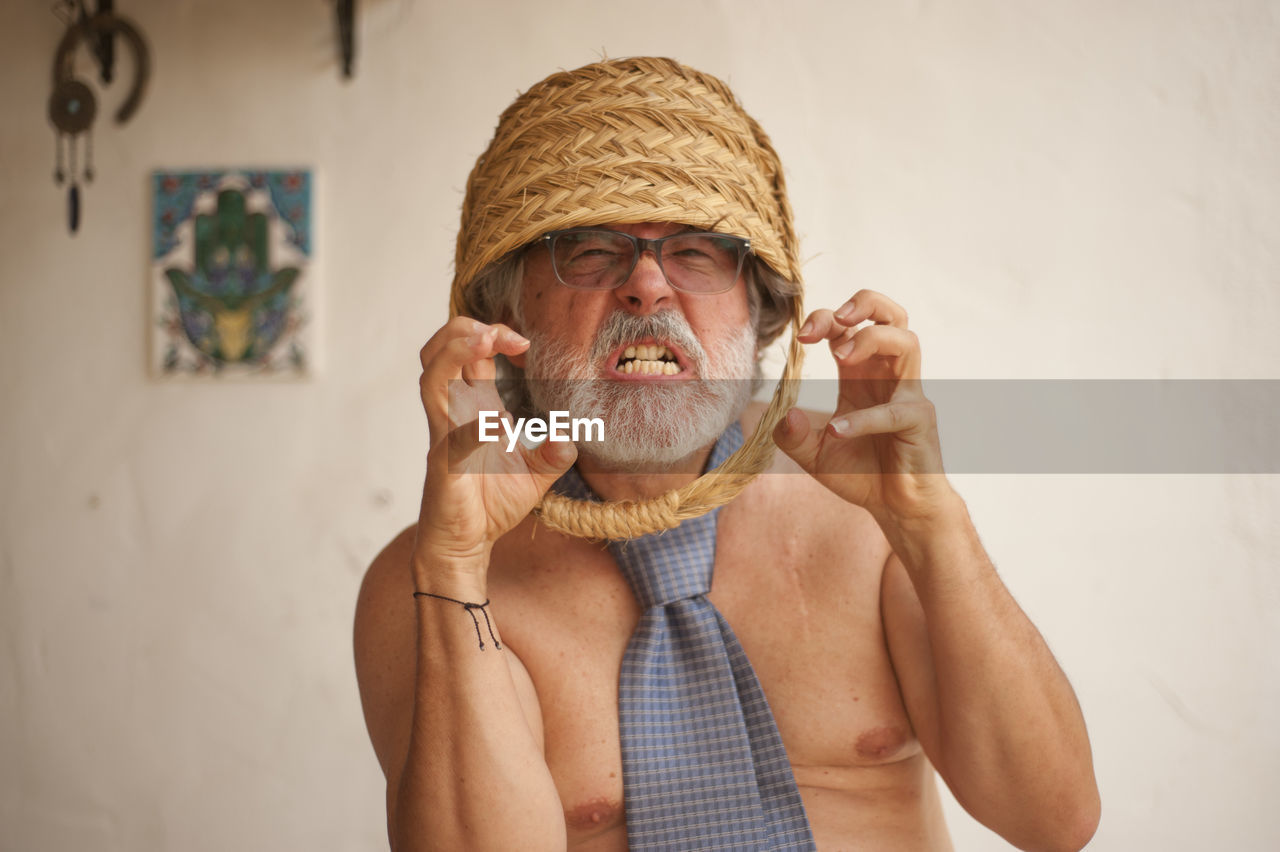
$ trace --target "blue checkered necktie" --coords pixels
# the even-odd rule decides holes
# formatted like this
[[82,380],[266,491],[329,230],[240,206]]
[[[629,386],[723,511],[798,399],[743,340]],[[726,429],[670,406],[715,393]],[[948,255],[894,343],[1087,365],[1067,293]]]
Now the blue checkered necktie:
[[[632,540],[609,542],[609,548],[644,611],[623,658],[619,691],[619,708],[625,805],[630,850],[813,850],[815,846],[781,738],[756,675],[729,624],[708,599],[715,555],[717,510],[667,531]],[[743,443],[741,428],[735,423],[718,440],[707,467],[716,467]],[[573,469],[556,485],[571,497],[595,499]]]

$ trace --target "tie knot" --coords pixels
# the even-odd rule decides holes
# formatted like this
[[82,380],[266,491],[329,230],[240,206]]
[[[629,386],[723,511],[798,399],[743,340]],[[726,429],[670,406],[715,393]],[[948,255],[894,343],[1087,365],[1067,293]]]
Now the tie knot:
[[[673,529],[628,540],[608,541],[609,548],[643,609],[706,594],[710,589],[715,553],[717,508],[702,516],[688,519]],[[743,444],[743,435],[739,423],[733,422],[715,443],[707,463],[707,470],[716,468]],[[580,500],[599,500],[574,468],[570,468],[553,486],[558,493]]]
[[700,517],[688,519],[673,529],[627,541],[610,541],[609,548],[642,608],[646,609],[705,594],[710,590],[715,553],[716,523],[717,509]]

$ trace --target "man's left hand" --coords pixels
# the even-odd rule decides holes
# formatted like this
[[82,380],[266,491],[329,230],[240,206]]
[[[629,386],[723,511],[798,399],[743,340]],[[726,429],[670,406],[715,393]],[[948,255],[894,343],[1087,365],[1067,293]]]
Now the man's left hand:
[[838,367],[839,383],[836,411],[822,429],[812,429],[807,414],[793,408],[774,430],[775,443],[803,468],[840,497],[867,509],[881,522],[905,522],[933,517],[955,496],[943,472],[934,408],[920,387],[921,355],[918,337],[907,328],[907,311],[882,294],[862,289],[836,311],[824,309],[813,312],[802,326],[798,339],[805,344],[827,339]]

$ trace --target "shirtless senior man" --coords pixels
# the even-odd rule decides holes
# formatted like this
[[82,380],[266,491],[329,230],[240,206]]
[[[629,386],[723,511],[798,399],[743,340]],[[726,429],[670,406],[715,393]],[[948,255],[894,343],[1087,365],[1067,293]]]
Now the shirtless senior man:
[[[750,436],[762,409],[746,402],[759,350],[785,327],[800,280],[781,175],[768,141],[719,81],[666,59],[608,61],[548,78],[511,105],[471,179],[460,234],[454,317],[422,348],[421,394],[431,434],[420,519],[377,556],[362,585],[355,625],[356,661],[368,730],[387,780],[388,829],[394,850],[628,849],[619,723],[619,671],[642,610],[608,549],[540,526],[533,507],[569,468],[602,500],[646,499],[680,487],[703,473],[718,436],[736,420]],[[942,466],[932,407],[919,391],[920,349],[903,309],[882,294],[862,290],[839,308],[810,313],[799,332],[802,343],[827,342],[839,369],[839,401],[829,421],[792,409],[772,431],[783,456],[718,512],[710,599],[734,630],[768,700],[817,849],[944,850],[951,847],[936,791],[935,770],[971,815],[1023,850],[1078,850],[1096,830],[1100,807],[1086,730],[1073,692],[1040,636],[1003,586]],[[725,161],[709,139],[766,162],[763,190],[739,175],[708,183],[669,149],[650,149],[654,122],[697,136],[707,120],[685,121],[687,109],[731,114],[747,131],[696,139],[701,156]],[[504,408],[601,416],[608,441],[515,446],[478,440],[477,411]],[[579,181],[588,204],[546,186],[546,168],[500,169],[494,164],[523,145],[550,154],[569,190]],[[583,256],[604,258],[611,277],[585,284],[568,265]],[[715,287],[696,277],[704,250],[723,253]],[[516,378],[504,405],[494,392],[495,362]],[[724,380],[724,393],[678,396],[706,379]],[[595,152],[572,132],[604,127]],[[589,168],[611,158],[613,185]],[[619,90],[642,97],[636,108],[616,102]],[[515,197],[505,210],[488,198]]]

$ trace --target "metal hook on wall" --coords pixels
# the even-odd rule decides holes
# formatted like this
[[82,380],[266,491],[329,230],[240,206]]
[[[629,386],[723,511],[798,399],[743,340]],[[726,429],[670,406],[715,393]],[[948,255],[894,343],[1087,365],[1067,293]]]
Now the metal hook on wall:
[[342,73],[344,78],[349,79],[353,77],[353,69],[355,53],[355,12],[356,0],[335,0],[339,45],[342,63]]
[[[114,115],[116,124],[123,124],[134,115],[140,104],[150,77],[150,54],[146,43],[138,29],[128,20],[115,14],[111,0],[100,0],[97,13],[89,15],[81,0],[79,19],[69,24],[56,50],[53,67],[53,90],[48,103],[48,115],[57,132],[55,182],[60,186],[69,179],[68,204],[68,222],[71,233],[78,231],[80,215],[79,177],[90,183],[93,179],[91,129],[98,108],[92,89],[73,75],[75,54],[80,45],[87,43],[98,61],[102,80],[109,83],[113,77],[115,37],[122,38],[133,56],[134,78],[127,96]],[[76,166],[76,140],[83,133],[85,138],[84,169],[78,173]],[[63,170],[64,135],[69,156],[70,170]]]

